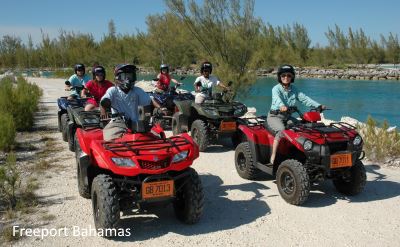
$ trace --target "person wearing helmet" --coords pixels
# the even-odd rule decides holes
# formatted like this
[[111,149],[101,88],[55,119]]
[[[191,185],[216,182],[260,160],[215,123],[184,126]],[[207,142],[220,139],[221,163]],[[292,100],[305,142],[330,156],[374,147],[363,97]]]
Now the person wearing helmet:
[[[136,68],[134,65],[126,64],[116,65],[114,72],[115,78],[115,86],[108,89],[100,101],[100,114],[102,119],[106,118],[106,109],[111,108],[112,113],[122,113],[128,121],[136,122],[138,119],[138,106],[145,106],[151,104],[151,100],[148,94],[141,88],[134,86],[136,79]],[[108,141],[122,136],[126,132],[127,128],[125,122],[119,119],[113,119],[104,129],[103,134],[104,140]]]
[[292,85],[295,79],[295,68],[291,65],[286,64],[279,67],[277,74],[277,79],[279,83],[272,88],[272,102],[270,110],[268,114],[266,123],[268,126],[275,134],[270,161],[273,164],[275,157],[280,138],[282,137],[282,132],[285,128],[285,124],[296,123],[298,120],[290,115],[290,113],[287,113],[289,107],[295,106],[297,101],[299,101],[308,107],[326,109],[326,106],[320,104],[309,97]]
[[68,99],[79,98],[80,95],[82,90],[86,83],[90,80],[89,76],[85,74],[85,65],[83,64],[77,64],[74,66],[74,70],[75,74],[71,76],[68,80],[69,84],[65,86],[65,90],[67,91],[71,91],[71,93]]
[[171,77],[169,73],[169,66],[166,64],[161,64],[160,68],[160,72],[157,76],[158,79],[156,87],[157,87],[158,92],[163,93],[167,91],[170,85],[170,83],[171,81],[176,84],[180,84],[177,80]]
[[92,78],[94,81],[95,77],[94,71],[99,65],[100,67],[99,61],[98,63],[97,61],[93,63],[92,68],[92,73],[93,77]]
[[[162,93],[160,94],[167,92],[171,81],[176,84],[182,84],[175,79],[170,76],[169,71],[169,66],[166,64],[161,64],[160,67],[160,72],[157,76],[158,82],[157,80],[156,89],[153,91],[156,93]],[[153,98],[152,99],[153,104],[156,108],[160,108],[161,107],[159,103]]]
[[215,86],[219,86],[225,89],[229,89],[229,87],[225,85],[216,77],[212,75],[211,76],[212,70],[212,64],[207,61],[202,63],[200,68],[201,76],[197,77],[194,83],[195,91],[197,93],[195,97],[195,103],[203,103],[206,98],[212,95],[212,88]]
[[105,79],[106,75],[106,73],[105,68],[101,66],[97,66],[92,69],[92,73],[94,79],[87,82],[84,88],[81,93],[81,97],[84,98],[88,97],[89,93],[94,98],[89,98],[85,107],[85,111],[89,111],[94,109],[97,107],[99,107],[99,103],[104,94],[106,93],[107,89],[113,86],[113,83]]

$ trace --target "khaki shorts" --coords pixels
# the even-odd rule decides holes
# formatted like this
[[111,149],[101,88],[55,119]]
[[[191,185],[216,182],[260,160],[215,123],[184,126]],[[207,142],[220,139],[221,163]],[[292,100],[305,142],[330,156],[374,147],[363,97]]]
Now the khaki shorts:
[[195,97],[195,103],[200,104],[204,102],[206,98],[206,95],[202,93],[197,93]]
[[114,139],[122,137],[123,134],[126,133],[127,129],[128,129],[125,122],[122,118],[114,118],[116,119],[111,119],[111,121],[104,127],[103,132],[103,137],[104,141],[110,141]]

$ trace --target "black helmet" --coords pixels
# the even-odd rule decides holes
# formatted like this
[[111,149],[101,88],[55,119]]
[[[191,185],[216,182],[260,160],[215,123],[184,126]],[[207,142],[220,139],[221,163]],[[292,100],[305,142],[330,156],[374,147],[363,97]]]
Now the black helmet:
[[169,71],[169,66],[166,64],[161,64],[160,67],[160,71],[161,73],[163,69],[167,69],[167,74]]
[[210,62],[206,61],[207,62],[203,62],[201,65],[201,66],[200,70],[202,74],[203,73],[205,69],[209,69],[211,75],[212,69],[212,64]]
[[92,71],[93,79],[95,79],[95,75],[98,74],[103,74],[103,79],[105,79],[106,75],[106,71],[104,67],[102,66],[97,66],[93,68]]
[[295,78],[295,71],[293,66],[288,64],[283,64],[285,65],[281,65],[278,69],[277,76],[279,82],[282,83],[281,79],[281,75],[285,73],[291,73],[293,76],[291,82],[292,83],[294,82]]
[[85,65],[83,64],[79,64],[81,63],[77,64],[74,66],[74,70],[75,74],[76,74],[78,70],[83,70],[85,74]]
[[114,73],[116,82],[117,82],[119,87],[124,91],[129,91],[132,86],[133,86],[135,81],[136,81],[136,68],[134,65],[126,64],[120,64],[115,67]]

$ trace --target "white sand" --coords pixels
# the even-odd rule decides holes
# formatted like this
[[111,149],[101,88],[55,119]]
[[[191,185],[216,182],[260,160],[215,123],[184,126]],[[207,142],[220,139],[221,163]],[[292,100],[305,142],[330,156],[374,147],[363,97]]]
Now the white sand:
[[[109,240],[98,237],[48,237],[43,239],[32,237],[25,238],[16,243],[17,246],[188,246],[360,246],[397,246],[400,242],[400,169],[381,168],[374,164],[366,164],[368,181],[364,192],[357,197],[345,197],[335,191],[334,187],[329,181],[320,186],[313,188],[306,204],[300,207],[287,204],[279,195],[275,182],[267,177],[259,181],[247,181],[237,175],[234,165],[234,152],[231,147],[215,146],[207,153],[201,153],[200,158],[195,161],[193,166],[200,174],[205,193],[205,206],[202,219],[198,224],[191,226],[181,224],[175,217],[171,207],[156,210],[154,214],[136,216],[123,220],[123,226],[132,229],[132,236],[115,240]],[[77,188],[75,162],[74,154],[67,149],[67,143],[62,142],[61,134],[55,131],[53,135],[66,150],[54,155],[65,159],[52,165],[62,167],[62,170],[50,170],[47,174],[52,176],[41,181],[42,185],[38,192],[48,204],[47,210],[57,218],[45,226],[35,221],[36,228],[56,228],[67,227],[72,231],[73,226],[84,228],[94,227],[91,205],[91,201],[79,196]],[[44,89],[43,104],[48,107],[49,117],[38,124],[45,124],[54,128],[57,124],[56,114],[57,110],[56,98],[65,94],[63,80],[30,78]]]

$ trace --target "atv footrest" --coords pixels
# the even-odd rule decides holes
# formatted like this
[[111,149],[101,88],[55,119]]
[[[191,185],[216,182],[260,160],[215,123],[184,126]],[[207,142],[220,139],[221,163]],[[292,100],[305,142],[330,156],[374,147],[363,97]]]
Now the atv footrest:
[[263,164],[259,162],[257,162],[256,165],[257,168],[262,171],[266,173],[271,174],[273,173],[273,165],[272,163],[264,164]]

